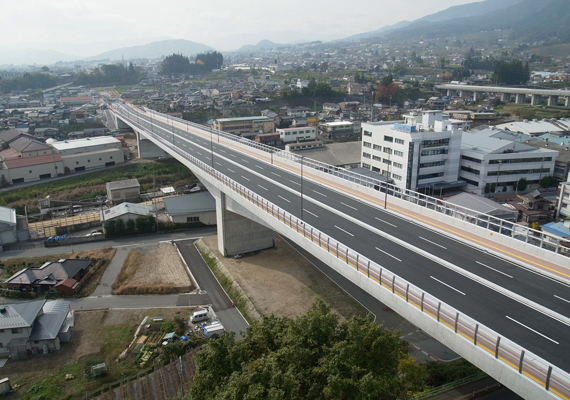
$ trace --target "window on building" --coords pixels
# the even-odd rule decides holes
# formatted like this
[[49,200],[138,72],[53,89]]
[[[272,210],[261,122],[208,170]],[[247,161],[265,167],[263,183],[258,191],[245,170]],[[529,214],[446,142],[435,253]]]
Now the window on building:
[[448,146],[449,144],[449,138],[445,139],[433,140],[423,140],[421,143],[422,148],[439,147],[444,146]]
[[369,148],[373,147],[372,146],[371,143],[367,142],[363,142],[363,146]]
[[391,154],[393,153],[391,148],[384,147],[383,152],[387,154]]
[[477,163],[479,163],[479,165],[482,161],[480,159],[472,158],[474,157],[464,156],[465,155],[461,156],[462,160],[471,161]]
[[394,180],[398,180],[401,181],[402,180],[402,176],[396,174],[392,174],[392,178],[396,179]]
[[391,160],[385,159],[384,160],[383,158],[383,163],[389,165],[393,164],[391,162]]
[[382,161],[382,158],[377,156],[373,156],[372,159],[376,161]]
[[199,217],[195,216],[191,217],[187,217],[187,219],[186,217],[187,223],[199,222]]
[[90,159],[87,160],[89,164],[90,160]]
[[475,174],[476,175],[480,175],[480,170],[465,166],[461,166],[461,171],[463,171]]
[[363,153],[363,157],[366,158],[370,159],[371,157],[372,156],[368,153]]
[[393,141],[398,144],[403,144],[401,145],[405,144],[404,140],[402,139],[397,138]]
[[370,164],[362,163],[362,168],[369,169],[370,169]]
[[372,136],[372,133],[369,131],[364,130],[363,132],[364,136]]
[[394,162],[392,165],[395,167],[402,169],[403,167],[404,166],[400,163]]
[[374,144],[373,147],[374,150],[380,151],[382,150],[382,146],[381,146]]
[[80,164],[78,163],[80,162],[76,161],[76,165]]
[[373,172],[380,173],[380,169],[376,167],[373,167],[372,170]]
[[32,172],[32,170],[29,170],[30,175]]
[[12,334],[15,334],[22,333],[22,328],[12,328],[11,331]]
[[392,136],[384,135],[384,141],[391,142],[395,141],[394,140],[394,138]]
[[110,159],[113,159],[113,156],[110,156]]
[[99,158],[99,162],[100,161],[103,159]]
[[404,155],[405,154],[401,151],[394,150],[393,154],[395,154],[397,156],[403,157]]
[[426,168],[430,167],[441,166],[445,165],[445,161],[434,161],[436,162],[420,163],[420,168]]

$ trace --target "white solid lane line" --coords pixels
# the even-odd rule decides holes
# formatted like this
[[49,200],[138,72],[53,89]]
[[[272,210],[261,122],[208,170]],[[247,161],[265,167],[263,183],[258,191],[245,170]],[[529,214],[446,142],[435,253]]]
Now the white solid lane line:
[[324,197],[326,197],[328,196],[315,190],[312,191]]
[[447,248],[439,244],[424,238],[420,236],[419,238],[430,243],[440,247],[444,249],[448,249]]
[[308,214],[312,215],[317,218],[318,218],[318,215],[315,214],[305,209],[303,209],[303,211],[308,213]]
[[398,258],[389,253],[388,253],[385,251],[377,247],[376,248],[377,250],[395,259],[400,262],[401,262],[401,259]]
[[280,195],[278,195],[278,197],[290,203],[291,201],[285,198]]
[[344,205],[345,206],[354,210],[356,210],[358,209],[354,207],[349,205],[342,202],[340,204]]
[[267,191],[269,190],[263,186],[259,185],[258,184],[259,187]]
[[480,265],[490,269],[494,271],[504,275],[510,278],[513,278],[513,276],[507,274],[494,268],[493,268],[478,261],[475,262]]
[[334,224],[335,228],[336,228],[353,237],[354,237],[354,234],[351,233],[335,225]]
[[241,177],[246,180],[249,181],[250,181],[250,179],[242,175]]
[[465,296],[466,294],[453,287],[446,283],[432,276],[429,277],[436,281],[440,283],[457,292]]
[[393,224],[381,219],[377,217],[375,217],[375,219],[381,222],[394,227],[397,228],[397,226]]
[[570,303],[570,300],[565,299],[556,295],[553,296],[563,301]]
[[537,331],[531,328],[512,318],[508,316],[506,316],[506,318],[533,332],[556,344],[558,344],[560,343],[556,341]]

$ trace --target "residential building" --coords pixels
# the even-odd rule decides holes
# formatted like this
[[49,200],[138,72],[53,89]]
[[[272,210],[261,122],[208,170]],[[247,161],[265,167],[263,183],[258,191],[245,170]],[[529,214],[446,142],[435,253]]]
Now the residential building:
[[296,142],[307,141],[312,141],[316,139],[316,131],[315,127],[302,126],[304,127],[285,128],[275,130],[279,133],[281,141],[285,144]]
[[27,292],[31,291],[41,293],[53,290],[58,283],[67,279],[71,279],[76,283],[80,281],[88,272],[92,262],[87,259],[63,259],[56,262],[46,262],[39,268],[25,268],[12,275],[6,282],[8,289]]
[[403,189],[422,190],[426,192],[442,194],[446,191],[463,186],[465,182],[459,180],[459,166],[462,131],[454,128],[448,120],[438,120],[437,115],[432,112],[427,111],[419,115],[411,115],[402,123],[391,123],[383,122],[362,124],[362,167],[384,175],[393,180],[395,185]]
[[213,125],[214,129],[233,134],[240,135],[251,133],[271,133],[275,132],[275,125],[274,121],[266,116],[254,116],[250,117],[230,118],[223,118],[214,120]]
[[[489,198],[463,192],[445,199],[448,204],[452,204],[472,211],[466,211],[466,215],[468,219],[481,221],[486,226],[485,221],[489,221],[490,217],[502,219],[513,222],[517,222],[518,218],[518,212],[510,207],[506,207]],[[454,212],[450,210],[449,212]]]
[[70,316],[69,301],[63,300],[48,301],[44,300],[10,304],[0,306],[0,354],[16,359],[26,359],[29,355],[40,354],[46,354],[50,352],[60,350],[61,344],[69,341],[71,336],[71,325],[67,322]]
[[18,237],[17,232],[17,218],[15,209],[6,207],[0,207],[0,251],[3,251],[3,246],[17,242]]
[[530,120],[517,121],[501,124],[496,126],[497,128],[528,136],[539,136],[547,133],[562,134],[568,134],[570,131],[570,119],[564,118],[559,120],[553,119],[544,119],[540,120],[536,119]]
[[527,180],[527,188],[530,190],[538,187],[540,179],[548,175],[552,176],[558,151],[550,149],[532,147],[517,140],[517,135],[512,132],[501,131],[493,127],[477,132],[465,132],[462,139],[461,150],[461,165],[460,178],[467,183],[465,190],[480,195],[501,192],[518,192],[517,183],[523,178]]
[[70,96],[68,97],[61,97],[59,102],[63,105],[68,106],[80,106],[86,104],[94,104],[95,102],[93,96]]

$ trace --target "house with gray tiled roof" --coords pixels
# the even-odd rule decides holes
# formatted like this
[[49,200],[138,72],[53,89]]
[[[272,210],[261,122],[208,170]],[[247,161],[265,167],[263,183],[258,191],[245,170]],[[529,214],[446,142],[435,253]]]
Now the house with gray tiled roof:
[[52,290],[58,283],[66,279],[71,278],[78,282],[86,275],[91,264],[91,260],[85,259],[63,259],[56,262],[46,262],[39,268],[25,268],[19,271],[6,280],[7,287],[12,290],[42,292]]
[[65,300],[58,300],[52,301],[39,300],[35,301],[0,306],[0,354],[7,355],[14,359],[24,359],[33,354],[44,354],[61,349],[61,343],[69,341],[71,334],[69,320],[71,316],[69,306],[70,302]]

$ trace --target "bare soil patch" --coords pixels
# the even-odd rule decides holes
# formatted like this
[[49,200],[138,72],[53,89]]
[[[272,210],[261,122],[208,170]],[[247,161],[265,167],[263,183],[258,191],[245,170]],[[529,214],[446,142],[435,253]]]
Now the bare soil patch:
[[161,243],[157,245],[134,249],[129,252],[120,272],[112,286],[113,294],[122,295],[145,294],[160,294],[189,292],[195,288],[186,268],[175,246],[170,243]]
[[217,249],[217,236],[203,236],[202,240],[225,267],[261,315],[274,315],[291,317],[300,316],[307,312],[312,303],[319,298],[332,305],[333,309],[343,318],[349,318],[353,315],[364,316],[369,312],[340,288],[279,236],[275,234],[275,247],[252,254],[246,255],[239,259],[229,258],[224,257]]

